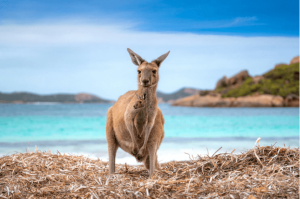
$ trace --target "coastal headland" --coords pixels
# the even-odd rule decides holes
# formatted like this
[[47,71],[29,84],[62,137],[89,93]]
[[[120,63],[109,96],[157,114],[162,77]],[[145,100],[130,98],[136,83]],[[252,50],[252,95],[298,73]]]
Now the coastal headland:
[[232,77],[228,78],[225,76],[218,81],[214,90],[203,90],[194,95],[178,99],[171,104],[174,106],[207,107],[299,107],[299,56],[291,60],[290,64],[278,64],[271,70],[262,75],[251,77],[246,70],[240,72]]

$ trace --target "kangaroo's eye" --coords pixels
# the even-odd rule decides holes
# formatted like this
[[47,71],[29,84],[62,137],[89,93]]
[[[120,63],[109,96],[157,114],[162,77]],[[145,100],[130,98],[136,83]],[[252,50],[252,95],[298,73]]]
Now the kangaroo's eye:
[[136,71],[139,73],[137,74],[141,74],[141,71],[140,70]]
[[153,74],[157,74],[155,73],[158,71],[154,70],[152,72]]

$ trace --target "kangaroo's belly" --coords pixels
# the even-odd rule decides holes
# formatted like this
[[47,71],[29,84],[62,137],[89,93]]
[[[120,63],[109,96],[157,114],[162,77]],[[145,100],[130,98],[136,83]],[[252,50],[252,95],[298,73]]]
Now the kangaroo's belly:
[[[141,148],[144,142],[145,137],[145,133],[144,130],[147,123],[148,118],[146,117],[145,116],[146,112],[142,109],[135,117],[133,121],[132,121],[134,124],[134,136],[137,142],[138,148]],[[133,141],[130,134],[129,130],[127,129],[125,124],[123,125],[115,125],[115,133],[116,139],[120,148],[129,153],[131,152],[133,144]],[[119,124],[124,122],[120,120],[118,123]]]
[[134,119],[134,124],[136,131],[138,137],[141,138],[141,136],[145,133],[142,131],[144,131],[146,124],[147,126],[148,116],[145,109],[142,109],[136,116]]

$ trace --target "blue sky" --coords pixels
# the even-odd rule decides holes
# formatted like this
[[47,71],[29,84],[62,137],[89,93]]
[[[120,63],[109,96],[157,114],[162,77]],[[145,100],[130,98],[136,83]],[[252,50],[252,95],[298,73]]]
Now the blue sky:
[[183,87],[192,87],[204,89],[211,89],[215,87],[216,81],[224,75],[230,76],[246,68],[252,76],[261,74],[271,69],[277,63],[284,62],[288,63],[291,58],[299,54],[299,1],[286,1],[152,1],[66,1],[0,0],[0,92],[26,91],[44,94],[55,93],[66,93],[89,92],[106,98],[115,99],[128,90],[136,89],[136,68],[131,62],[126,49],[128,47],[149,61],[170,50],[170,54],[160,69],[161,80],[158,89],[164,92],[172,92]]

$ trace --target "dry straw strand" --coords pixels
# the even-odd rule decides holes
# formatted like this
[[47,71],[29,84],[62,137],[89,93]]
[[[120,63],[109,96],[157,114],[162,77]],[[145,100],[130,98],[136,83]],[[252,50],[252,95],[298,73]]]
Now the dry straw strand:
[[254,149],[239,154],[229,153],[218,153],[219,149],[211,156],[200,156],[196,159],[192,158],[187,161],[174,161],[161,164],[152,179],[148,179],[148,171],[142,166],[116,165],[116,174],[109,177],[107,163],[101,160],[94,160],[84,156],[68,155],[59,153],[41,152],[36,148],[35,152],[18,153],[7,156],[0,157],[0,198],[299,198],[299,148],[292,148],[269,146],[258,146],[259,139],[255,143]]

